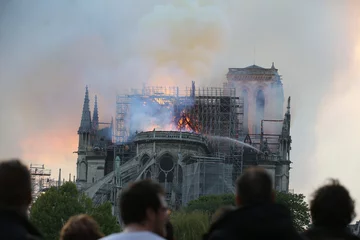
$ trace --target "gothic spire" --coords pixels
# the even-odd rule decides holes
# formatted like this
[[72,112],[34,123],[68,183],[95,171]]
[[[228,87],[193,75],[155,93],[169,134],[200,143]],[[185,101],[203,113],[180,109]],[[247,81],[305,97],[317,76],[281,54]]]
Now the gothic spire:
[[82,113],[82,116],[80,126],[78,132],[78,133],[85,132],[90,132],[91,130],[91,116],[89,103],[90,101],[89,99],[88,86],[86,86],[86,89],[84,101]]
[[94,130],[98,130],[99,124],[98,109],[97,101],[97,97],[95,94],[95,99],[94,108],[93,117],[92,121]]
[[287,105],[287,110],[285,114],[283,125],[283,129],[282,130],[283,134],[289,134],[290,130],[291,121],[290,106],[291,97],[289,95]]
[[290,104],[291,98],[289,95],[288,100],[288,102],[286,116],[287,121],[289,130],[290,130],[291,119],[290,108]]
[[287,114],[290,114],[290,104],[291,98],[289,95],[288,99],[287,108]]

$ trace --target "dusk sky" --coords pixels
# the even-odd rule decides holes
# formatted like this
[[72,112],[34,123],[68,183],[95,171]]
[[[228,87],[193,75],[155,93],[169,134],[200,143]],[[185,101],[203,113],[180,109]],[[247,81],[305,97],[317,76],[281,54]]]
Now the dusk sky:
[[356,213],[360,214],[360,189],[357,183],[360,171],[359,144],[357,137],[360,132],[360,34],[360,1],[356,0],[307,0],[299,1],[277,0],[270,1],[254,0],[204,0],[200,1],[140,0],[66,0],[58,1],[36,0],[1,0],[0,8],[0,160],[12,157],[21,158],[26,164],[35,163],[44,164],[53,171],[53,177],[57,178],[58,168],[62,169],[63,177],[67,179],[69,173],[74,174],[76,167],[77,132],[80,122],[85,86],[89,85],[92,109],[96,93],[98,97],[100,121],[109,122],[115,115],[116,94],[131,88],[140,88],[144,85],[190,86],[193,79],[198,86],[222,86],[228,67],[244,67],[254,64],[269,68],[273,61],[283,78],[285,96],[292,96],[292,127],[291,132],[293,141],[291,155],[292,164],[290,188],[309,197],[313,190],[330,178],[337,178],[350,189],[352,196],[358,201]]

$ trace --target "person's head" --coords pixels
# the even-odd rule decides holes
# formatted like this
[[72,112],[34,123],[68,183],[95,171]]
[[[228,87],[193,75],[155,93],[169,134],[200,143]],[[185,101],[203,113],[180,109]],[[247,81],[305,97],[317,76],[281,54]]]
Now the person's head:
[[24,165],[18,160],[9,160],[0,162],[0,191],[2,194],[0,198],[0,208],[11,209],[17,209],[25,212],[32,200],[32,191],[31,176],[28,168]]
[[354,206],[354,202],[349,193],[347,189],[340,184],[337,180],[331,180],[330,184],[323,186],[316,190],[310,203],[310,211],[312,219],[314,226],[328,227],[335,228],[341,228],[345,227],[352,221],[355,216]]
[[166,231],[165,238],[167,240],[174,240],[174,233],[173,226],[170,221],[167,221],[166,224],[165,229],[166,227]]
[[135,224],[140,225],[148,230],[163,236],[164,234],[166,221],[168,220],[167,208],[167,204],[164,195],[164,191],[160,184],[154,182],[148,179],[136,182],[129,187],[123,191],[120,197],[120,212],[122,220],[125,225]]
[[87,215],[83,214],[75,216],[74,216],[69,219],[63,227],[60,234],[60,240],[76,240],[81,239],[96,240],[101,238],[105,236],[101,233],[99,226],[95,220],[91,217]]
[[220,219],[225,215],[230,212],[236,209],[234,206],[223,206],[216,210],[217,211],[213,214],[211,222],[212,222],[212,224],[216,222]]
[[265,169],[258,167],[248,168],[237,180],[236,185],[236,204],[239,206],[251,205],[256,204],[270,203],[274,201],[274,193],[272,185],[272,181],[271,176],[267,173]]

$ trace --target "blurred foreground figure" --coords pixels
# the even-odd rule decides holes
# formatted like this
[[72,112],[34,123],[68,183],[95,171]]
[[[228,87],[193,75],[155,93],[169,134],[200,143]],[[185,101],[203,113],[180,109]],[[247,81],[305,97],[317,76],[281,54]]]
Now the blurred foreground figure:
[[12,240],[13,239],[42,239],[41,235],[35,227],[28,221],[27,210],[32,201],[31,182],[31,178],[29,170],[18,160],[12,160],[0,162],[0,239]]
[[310,203],[310,210],[313,226],[303,234],[310,240],[337,239],[349,240],[351,239],[355,240],[360,238],[352,234],[347,227],[355,217],[354,203],[347,189],[341,185],[338,181],[332,180],[331,183],[320,188],[315,192],[312,200]]
[[235,207],[231,206],[225,206],[220,208],[213,214],[211,222],[211,224],[214,224],[221,219],[227,215],[227,214],[236,209]]
[[170,220],[171,211],[172,210],[168,209],[167,214],[168,215],[168,219],[165,225],[165,232],[163,236],[166,240],[172,240],[176,239],[174,237],[174,229],[172,224]]
[[167,221],[166,226],[165,225],[166,230],[165,239],[168,240],[172,240],[176,239],[174,237],[174,231],[173,226],[170,221]]
[[168,220],[167,208],[167,204],[165,200],[164,191],[161,185],[150,180],[142,180],[133,184],[127,189],[123,191],[120,197],[120,212],[122,220],[125,225],[125,230],[121,233],[113,234],[103,239],[107,240],[164,240],[164,238],[160,237],[166,235],[165,225]]
[[239,208],[229,212],[215,222],[210,229],[209,233],[204,236],[204,239],[215,240],[225,240],[240,239],[245,240],[250,239],[254,240],[259,239],[269,239],[286,240],[301,239],[301,237],[297,232],[293,225],[289,210],[284,206],[274,203],[275,194],[272,188],[272,183],[271,178],[265,170],[261,168],[250,168],[241,175],[236,184],[236,204]]
[[60,240],[78,240],[82,239],[91,240],[97,240],[103,237],[104,236],[100,231],[99,225],[98,224],[93,218],[87,215],[83,214],[71,217],[63,227],[60,234]]

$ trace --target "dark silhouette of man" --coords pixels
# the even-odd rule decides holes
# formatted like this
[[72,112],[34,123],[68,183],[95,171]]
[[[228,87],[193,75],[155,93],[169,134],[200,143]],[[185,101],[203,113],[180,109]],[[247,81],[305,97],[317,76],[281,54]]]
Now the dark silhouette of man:
[[330,240],[334,239],[353,240],[360,240],[360,238],[352,234],[347,227],[355,217],[354,202],[347,189],[336,180],[332,180],[330,184],[320,187],[314,194],[313,198],[310,203],[310,211],[312,219],[312,227],[303,234],[307,239],[314,240],[321,240],[326,239]]
[[27,215],[27,211],[32,200],[31,177],[29,170],[18,160],[0,161],[0,239],[5,239],[9,240],[16,239],[42,239],[41,235],[38,231],[29,221]]
[[297,232],[293,225],[292,219],[289,210],[284,206],[274,203],[275,198],[275,194],[273,190],[271,177],[264,169],[256,167],[248,169],[239,177],[236,183],[236,201],[237,209],[227,213],[212,225],[208,234],[204,235],[204,239],[213,240],[225,240],[240,239],[244,240],[251,239],[271,239],[284,240],[301,239],[301,237]]

